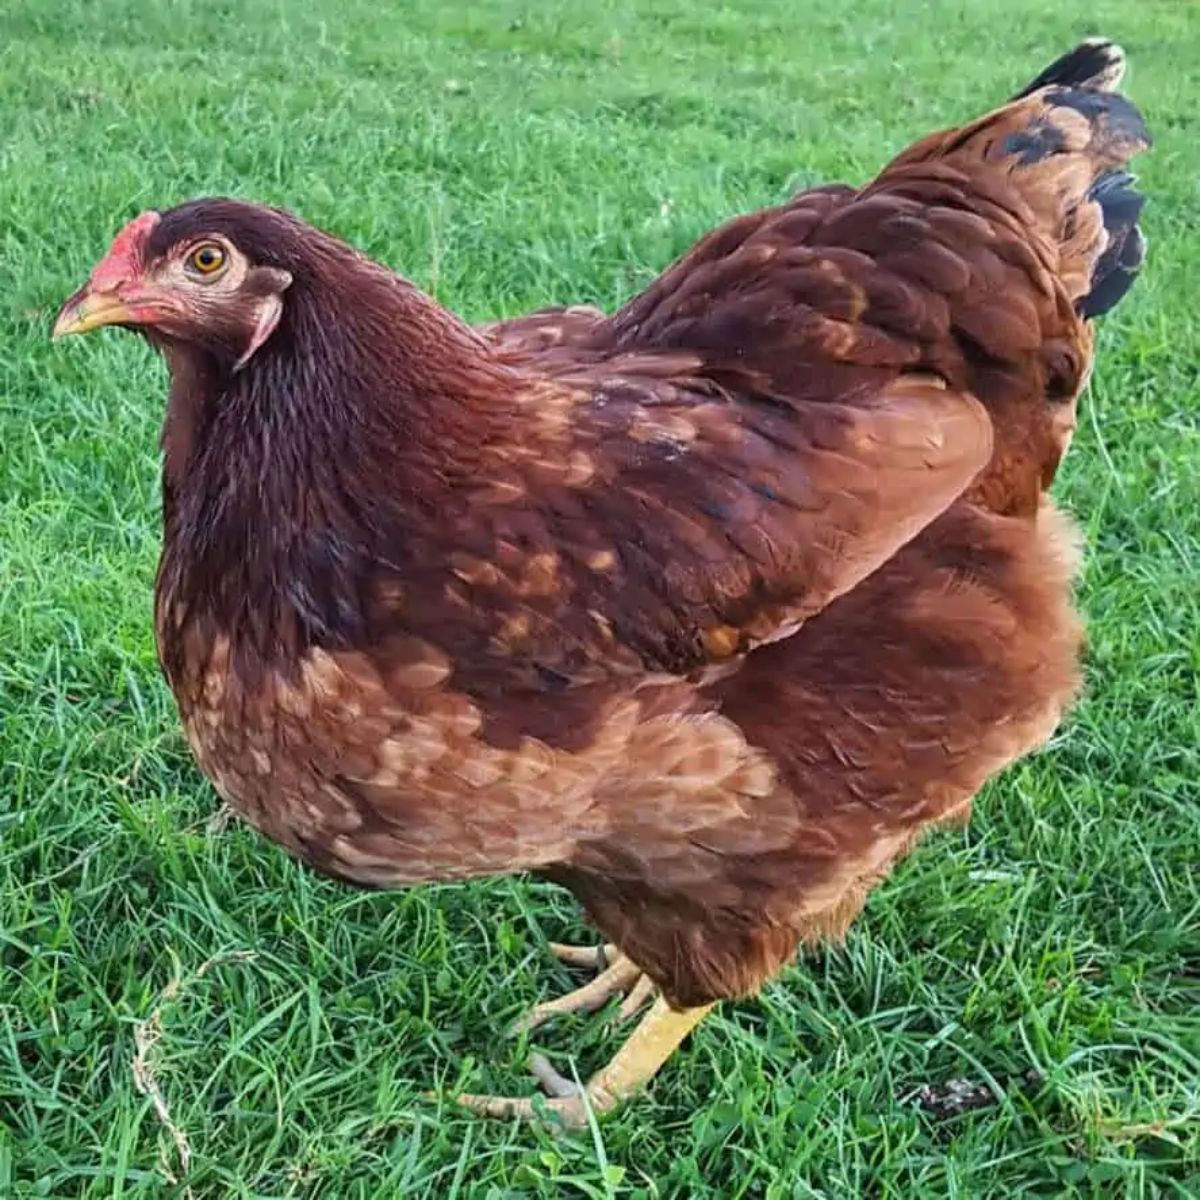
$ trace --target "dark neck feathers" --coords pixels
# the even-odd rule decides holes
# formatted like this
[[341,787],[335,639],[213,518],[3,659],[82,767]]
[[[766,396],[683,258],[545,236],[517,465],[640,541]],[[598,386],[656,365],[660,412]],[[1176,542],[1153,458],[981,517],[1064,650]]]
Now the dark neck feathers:
[[298,653],[311,644],[349,643],[362,636],[367,603],[360,591],[381,562],[401,571],[424,531],[443,514],[460,484],[478,476],[479,456],[502,424],[515,381],[476,333],[415,288],[334,242],[321,240],[307,270],[296,270],[278,329],[241,370],[234,373],[200,348],[175,342],[161,346],[173,376],[163,433],[164,547],[158,590],[173,612],[206,619],[255,645],[259,654]]

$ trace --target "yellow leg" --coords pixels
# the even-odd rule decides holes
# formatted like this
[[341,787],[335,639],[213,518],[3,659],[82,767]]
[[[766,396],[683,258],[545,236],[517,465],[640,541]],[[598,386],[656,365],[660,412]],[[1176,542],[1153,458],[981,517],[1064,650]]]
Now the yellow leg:
[[712,1008],[712,1004],[674,1012],[660,996],[612,1060],[589,1080],[582,1094],[565,1095],[569,1083],[551,1069],[544,1059],[536,1056],[531,1067],[554,1097],[538,1102],[531,1098],[499,1097],[479,1095],[461,1095],[458,1102],[481,1115],[503,1118],[534,1119],[542,1106],[568,1126],[585,1126],[589,1107],[601,1113],[609,1111],[652,1078],[688,1034]]

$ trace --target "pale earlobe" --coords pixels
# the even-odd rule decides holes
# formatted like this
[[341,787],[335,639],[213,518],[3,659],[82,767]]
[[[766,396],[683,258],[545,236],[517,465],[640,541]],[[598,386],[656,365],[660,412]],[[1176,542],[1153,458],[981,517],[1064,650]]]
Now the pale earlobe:
[[257,306],[255,326],[250,340],[242,354],[234,365],[234,372],[239,371],[268,339],[277,326],[282,315],[283,305],[282,293],[291,285],[292,277],[288,272],[275,268],[262,268],[263,273],[269,271],[272,290],[262,297]]

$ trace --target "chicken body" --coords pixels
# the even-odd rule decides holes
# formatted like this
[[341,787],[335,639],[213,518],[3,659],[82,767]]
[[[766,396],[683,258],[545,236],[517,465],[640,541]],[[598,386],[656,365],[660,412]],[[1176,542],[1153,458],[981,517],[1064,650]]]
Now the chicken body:
[[[224,797],[265,834],[325,872],[371,887],[536,870],[572,889],[601,933],[655,982],[665,1000],[633,1054],[657,1065],[705,1005],[753,992],[803,944],[842,935],[876,882],[931,823],[966,818],[974,791],[993,773],[1047,739],[1078,687],[1081,629],[1069,600],[1076,538],[1047,495],[1092,361],[1089,318],[1117,299],[1140,262],[1139,202],[1121,168],[1147,140],[1140,118],[1099,72],[1042,87],[978,123],[920,142],[865,189],[821,188],[718,229],[612,318],[580,308],[472,331],[398,278],[286,215],[226,201],[201,201],[156,217],[117,266],[159,280],[176,250],[213,238],[236,257],[250,351],[210,309],[186,337],[175,324],[143,321],[173,370],[164,445],[165,543],[155,611],[161,658],[196,759]],[[621,1068],[593,1096],[611,1096],[647,1074]],[[276,307],[263,293],[286,276]]]

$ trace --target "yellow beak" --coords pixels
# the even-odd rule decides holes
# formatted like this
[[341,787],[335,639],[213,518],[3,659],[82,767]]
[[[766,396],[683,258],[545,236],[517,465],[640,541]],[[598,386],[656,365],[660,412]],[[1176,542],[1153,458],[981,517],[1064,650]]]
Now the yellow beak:
[[85,333],[103,326],[134,322],[134,316],[127,304],[113,292],[90,292],[86,285],[63,304],[50,335],[55,340],[65,336]]

